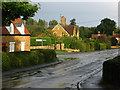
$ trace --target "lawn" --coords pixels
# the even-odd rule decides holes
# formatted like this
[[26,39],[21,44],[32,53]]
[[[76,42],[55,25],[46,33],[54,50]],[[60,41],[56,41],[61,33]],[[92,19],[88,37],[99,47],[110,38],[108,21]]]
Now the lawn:
[[62,53],[67,53],[69,51],[55,51],[57,54]]

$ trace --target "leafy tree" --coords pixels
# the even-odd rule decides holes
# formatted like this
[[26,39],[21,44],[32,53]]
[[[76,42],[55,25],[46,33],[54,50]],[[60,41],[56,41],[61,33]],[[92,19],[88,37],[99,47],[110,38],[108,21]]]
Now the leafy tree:
[[37,21],[29,17],[26,21],[25,25],[27,26],[36,25],[37,25]]
[[79,27],[80,32],[79,35],[81,38],[85,39],[86,38],[90,38],[91,36],[92,31],[90,31],[88,27],[80,26],[82,27]]
[[55,20],[53,20],[49,22],[49,27],[52,28],[59,23]]
[[25,20],[29,18],[27,17],[31,17],[34,16],[37,11],[40,7],[38,6],[41,4],[37,3],[39,4],[35,4],[33,5],[28,2],[2,2],[2,24],[5,25],[9,25],[11,21],[11,20],[15,20],[16,18],[20,18],[20,16],[23,16],[24,21]]
[[48,24],[45,20],[39,19],[38,24],[39,25],[45,28],[47,28]]
[[101,21],[100,25],[98,25],[96,29],[98,30],[96,31],[99,31],[103,34],[112,35],[112,33],[116,28],[116,22],[113,20],[106,18],[102,20]]
[[117,27],[114,32],[117,33],[119,33],[120,35],[120,29]]
[[70,25],[76,25],[76,19],[72,19],[71,21],[70,19]]
[[33,25],[28,29],[31,34],[31,36],[37,36],[41,34],[45,33],[46,29],[47,28],[43,28],[42,26],[37,25]]

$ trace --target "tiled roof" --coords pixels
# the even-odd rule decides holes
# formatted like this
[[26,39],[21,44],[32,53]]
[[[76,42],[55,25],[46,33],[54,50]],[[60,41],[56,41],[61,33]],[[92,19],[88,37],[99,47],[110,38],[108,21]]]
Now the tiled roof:
[[0,26],[0,34],[9,34],[8,29],[7,31],[6,27]]
[[18,18],[13,21],[11,22],[14,23],[22,23],[22,20],[19,18]]
[[[64,25],[66,26],[61,26],[71,35],[73,35],[74,27],[76,26],[76,32],[78,30],[78,26],[75,25]],[[77,35],[77,32],[76,33]]]
[[[14,26],[14,34],[21,34],[17,28],[15,23],[22,23],[22,20],[20,18],[16,18],[18,19],[15,19],[15,21],[12,21],[12,22]],[[2,27],[3,29],[1,33],[0,34],[10,34],[6,28],[4,27]],[[25,32],[24,30],[25,34],[30,35],[30,34],[26,27],[24,25],[24,27]]]

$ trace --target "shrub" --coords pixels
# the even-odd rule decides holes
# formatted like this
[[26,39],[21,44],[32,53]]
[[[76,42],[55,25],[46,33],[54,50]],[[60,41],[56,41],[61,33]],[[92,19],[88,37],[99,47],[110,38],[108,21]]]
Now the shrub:
[[47,41],[43,41],[43,45],[51,45],[51,38],[49,37],[32,37],[30,38],[31,44],[31,46],[42,46],[42,42],[40,41],[36,41],[36,39],[42,39]]
[[86,50],[86,44],[81,42],[80,45],[79,49],[81,52],[85,52]]
[[100,46],[99,50],[105,50],[106,48],[106,44],[104,43],[99,43],[99,48]]
[[36,49],[32,51],[38,51],[39,53],[43,53],[44,55],[45,63],[47,63],[52,62],[57,60],[56,53],[54,50],[44,49]]
[[89,52],[90,50],[90,43],[86,43],[86,50],[84,51]]
[[100,50],[100,47],[98,42],[95,42],[95,50]]
[[113,37],[110,39],[111,43],[112,46],[116,46],[118,42],[116,38],[114,37]]
[[103,65],[103,80],[109,83],[114,84],[120,85],[119,81],[120,83],[120,56],[118,56],[114,58],[104,62]]
[[109,49],[111,48],[111,43],[112,42],[108,41],[106,43],[106,48]]
[[2,56],[2,69],[3,71],[11,69],[11,63],[9,58],[6,52],[5,54],[3,51]]
[[95,46],[94,42],[90,42],[90,51],[94,51],[95,50]]
[[18,52],[6,53],[2,53],[2,63],[3,67],[2,65],[3,71],[6,71],[12,69],[25,67],[30,66],[41,64],[51,62],[53,62],[57,60],[56,54],[54,50],[33,50],[30,52],[26,51],[22,52]]

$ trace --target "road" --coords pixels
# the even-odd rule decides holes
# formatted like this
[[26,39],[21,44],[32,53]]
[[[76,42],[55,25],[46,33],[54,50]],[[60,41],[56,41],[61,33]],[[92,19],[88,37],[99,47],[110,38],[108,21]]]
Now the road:
[[[95,83],[96,83],[95,81],[96,79],[98,83],[99,82],[101,78],[102,69],[102,65],[104,61],[112,58],[118,55],[118,49],[113,49],[109,50],[99,51],[81,53],[64,54],[60,54],[56,56],[61,60],[63,60],[63,63],[53,66],[29,72],[27,72],[20,74],[9,76],[3,76],[3,88],[77,88],[77,83],[79,83],[80,87],[91,87],[93,88],[102,87],[96,84],[92,85],[88,84],[85,84],[87,80],[91,83],[91,81]],[[99,76],[99,80],[94,78],[91,80],[88,79],[91,78],[96,75]]]

